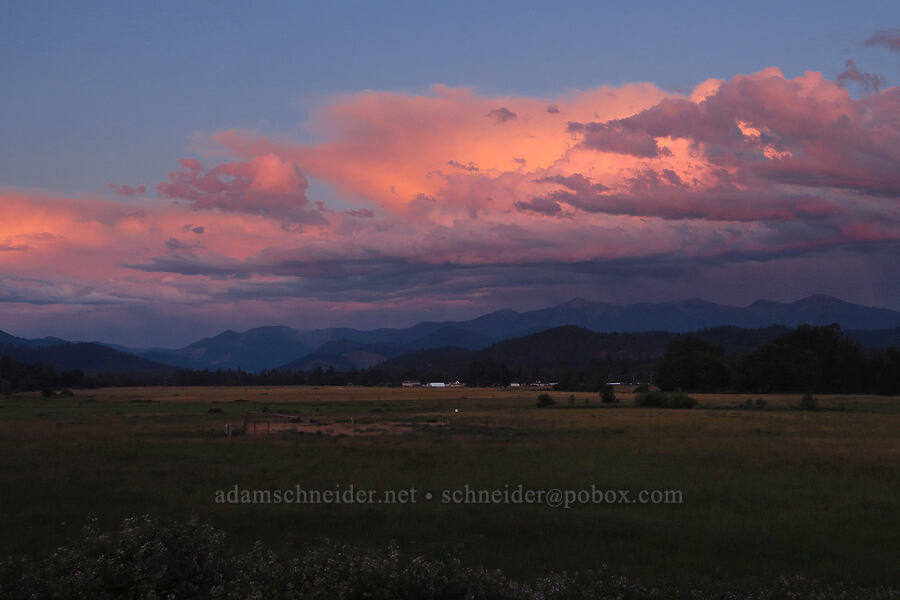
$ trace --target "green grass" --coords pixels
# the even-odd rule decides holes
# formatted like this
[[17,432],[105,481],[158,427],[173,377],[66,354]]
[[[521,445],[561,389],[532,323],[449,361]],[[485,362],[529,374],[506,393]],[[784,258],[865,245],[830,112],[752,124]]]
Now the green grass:
[[[635,408],[629,393],[618,393],[621,405],[602,405],[596,395],[579,394],[575,406],[535,407],[536,392],[474,389],[428,390],[273,388],[82,390],[73,398],[42,398],[35,394],[6,397],[0,407],[0,554],[37,553],[71,540],[90,513],[112,528],[125,516],[144,513],[175,519],[197,514],[225,530],[241,546],[258,539],[286,551],[315,544],[325,537],[364,546],[396,541],[409,550],[437,557],[450,549],[471,563],[501,568],[513,577],[530,578],[549,570],[584,570],[608,563],[614,570],[651,580],[686,581],[699,578],[798,573],[826,579],[897,585],[896,558],[900,553],[898,478],[900,471],[900,402],[897,398],[821,396],[821,411],[798,411],[799,396],[767,396],[767,409],[741,409],[745,396],[696,396],[702,406],[691,410]],[[557,510],[544,505],[449,505],[421,499],[424,493],[464,487],[496,489],[520,484],[535,489],[681,489],[683,505],[586,505]],[[280,434],[223,438],[224,424],[264,409],[327,421],[388,422],[448,421],[450,425],[409,434],[360,437]],[[221,505],[213,502],[216,489],[243,488],[303,488],[418,489],[420,503],[404,505]]]

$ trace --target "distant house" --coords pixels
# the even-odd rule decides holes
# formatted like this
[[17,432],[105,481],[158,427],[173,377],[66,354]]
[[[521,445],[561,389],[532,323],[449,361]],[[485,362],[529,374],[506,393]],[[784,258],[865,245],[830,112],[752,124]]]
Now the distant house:
[[447,384],[442,382],[431,382],[427,384],[427,387],[434,388],[442,388],[447,387]]
[[557,382],[550,382],[536,381],[528,384],[529,387],[544,388],[553,387],[557,385]]
[[509,385],[509,387],[521,387],[521,383],[515,382],[511,382]]
[[421,382],[417,380],[404,380],[402,383],[402,387],[421,387]]

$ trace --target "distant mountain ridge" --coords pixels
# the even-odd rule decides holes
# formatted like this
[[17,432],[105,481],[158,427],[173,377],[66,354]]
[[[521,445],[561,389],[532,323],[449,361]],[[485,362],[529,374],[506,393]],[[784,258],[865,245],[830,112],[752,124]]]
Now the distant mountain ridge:
[[43,347],[66,343],[65,340],[54,337],[48,337],[36,339],[32,339],[17,337],[2,331],[0,331],[0,345],[30,347]]
[[[875,347],[884,347],[900,341],[900,311],[862,306],[824,295],[815,295],[790,303],[759,300],[745,307],[736,307],[695,299],[673,302],[628,304],[591,301],[579,298],[551,307],[525,312],[503,309],[465,321],[422,322],[406,328],[387,328],[364,330],[343,327],[304,330],[281,326],[260,327],[241,332],[228,330],[177,349],[153,348],[134,348],[105,344],[106,348],[160,365],[193,369],[241,369],[251,371],[280,368],[304,369],[334,365],[338,370],[363,369],[408,353],[451,346],[468,350],[479,350],[500,342],[571,324],[598,333],[623,332],[687,332],[726,326],[754,329],[773,326],[794,327],[801,324],[825,325],[837,322],[845,331],[853,330],[861,343]],[[0,332],[0,345],[12,347],[49,347],[65,343],[57,338],[30,340]]]
[[[252,353],[254,348],[269,343],[259,333],[267,328],[251,329],[226,341],[208,337],[175,352],[175,360],[189,356],[198,361],[210,356],[221,358],[215,362],[208,362],[209,368],[274,368],[312,364],[317,360],[349,368],[367,368],[372,354],[390,357],[395,351],[385,352],[385,345],[407,352],[452,346],[469,349],[480,349],[501,341],[565,325],[576,325],[596,332],[693,331],[722,326],[761,328],[777,325],[792,327],[805,323],[820,325],[838,323],[846,330],[880,330],[900,327],[900,312],[857,305],[824,295],[816,295],[789,304],[762,300],[741,308],[694,299],[677,302],[625,304],[597,302],[578,298],[553,307],[524,312],[503,309],[466,321],[422,322],[407,328],[364,330],[341,328],[310,330],[289,330],[292,343],[280,344],[282,361],[263,365],[263,360],[245,361],[240,358],[239,348]],[[365,359],[355,362],[352,357],[318,352],[322,345],[335,341],[355,342],[353,352],[366,353]],[[168,362],[165,356],[156,354],[153,359]],[[263,356],[261,347],[255,356]],[[380,346],[367,348],[359,344]]]
[[[18,345],[10,343],[0,343],[0,356],[7,356],[12,359],[27,364],[43,363],[61,371],[79,370],[87,374],[116,373],[138,375],[163,375],[174,372],[176,368],[169,365],[160,364],[138,356],[117,351],[102,344],[79,342],[62,342],[45,345]],[[4,338],[5,342],[12,341]]]

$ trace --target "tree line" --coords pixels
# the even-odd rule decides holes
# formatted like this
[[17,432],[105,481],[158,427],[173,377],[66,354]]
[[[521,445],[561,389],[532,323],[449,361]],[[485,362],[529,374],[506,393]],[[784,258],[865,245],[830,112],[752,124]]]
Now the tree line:
[[730,391],[758,393],[779,392],[855,393],[900,394],[900,353],[894,346],[883,350],[868,350],[842,333],[841,328],[834,324],[829,326],[802,326],[746,353],[732,356],[726,355],[722,348],[690,335],[681,336],[672,341],[657,365],[655,383],[663,390],[680,390],[692,392],[726,392]]

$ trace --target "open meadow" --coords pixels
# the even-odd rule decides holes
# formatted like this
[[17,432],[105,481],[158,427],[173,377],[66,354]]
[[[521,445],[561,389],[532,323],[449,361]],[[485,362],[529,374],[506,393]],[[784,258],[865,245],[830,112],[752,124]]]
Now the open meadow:
[[[38,553],[72,540],[92,513],[105,526],[114,527],[126,516],[148,513],[161,518],[199,517],[226,531],[234,545],[248,546],[258,539],[286,552],[328,539],[368,546],[396,541],[403,550],[433,557],[453,552],[468,563],[496,567],[525,581],[550,570],[577,571],[608,564],[611,570],[651,580],[673,581],[801,574],[831,581],[900,585],[896,564],[900,551],[900,397],[819,396],[819,411],[800,410],[798,395],[768,395],[746,407],[747,395],[695,395],[701,406],[691,410],[635,408],[630,390],[619,389],[619,404],[601,404],[597,394],[550,392],[557,405],[537,408],[537,390],[454,388],[230,388],[152,388],[77,390],[73,396],[20,394],[0,398],[0,555]],[[235,490],[372,490],[371,503],[216,503],[217,492]],[[570,507],[553,507],[550,501],[470,503],[443,500],[458,490],[517,490],[560,490]],[[570,495],[590,489],[626,491],[631,503],[581,503]],[[680,501],[636,503],[640,490],[676,490]],[[386,491],[406,491],[406,503],[378,502]],[[237,430],[230,440],[224,434],[227,422]],[[239,431],[250,414],[246,434]]]

